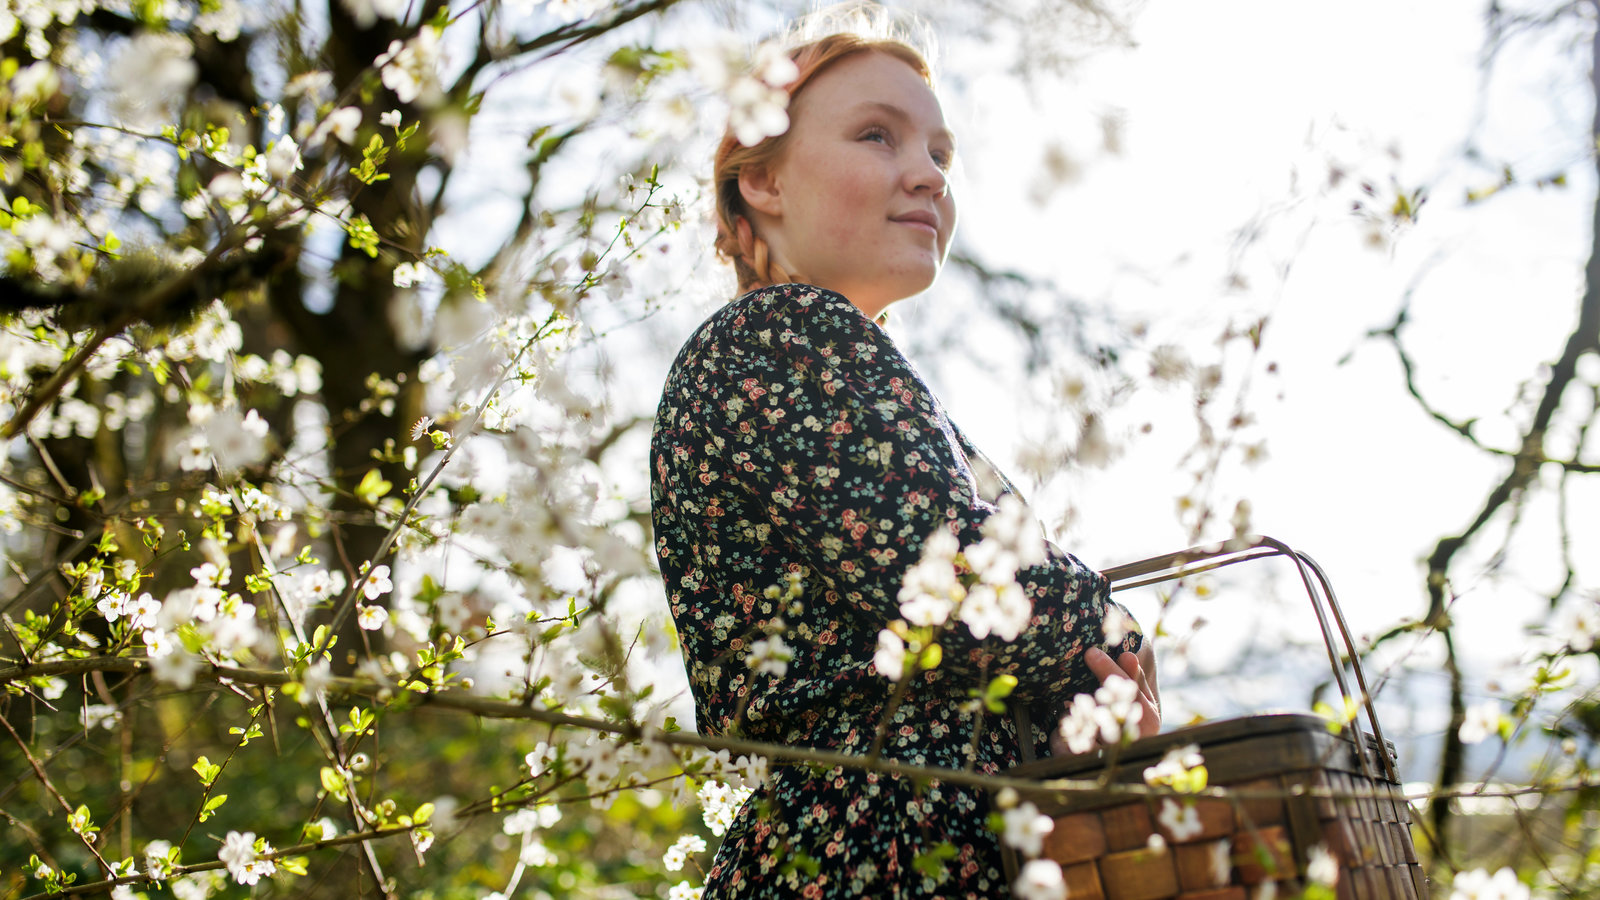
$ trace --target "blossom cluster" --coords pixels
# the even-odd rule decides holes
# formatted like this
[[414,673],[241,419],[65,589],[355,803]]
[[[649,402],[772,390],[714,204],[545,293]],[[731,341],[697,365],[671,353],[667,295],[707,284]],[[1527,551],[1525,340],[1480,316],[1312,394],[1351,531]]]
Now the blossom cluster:
[[891,627],[880,631],[874,661],[879,672],[892,681],[904,676],[907,657],[903,628],[942,630],[954,617],[978,640],[993,636],[1013,642],[1027,625],[1033,610],[1032,602],[1016,579],[1019,569],[1044,563],[1047,554],[1035,520],[1023,502],[1010,493],[1000,497],[996,510],[980,527],[981,538],[964,549],[953,534],[940,528],[925,540],[919,560],[908,569],[898,594],[901,628]]
[[1059,721],[1058,730],[1072,753],[1087,753],[1099,742],[1114,744],[1137,739],[1143,712],[1137,684],[1130,678],[1112,678],[1103,683],[1093,694],[1081,693],[1073,698],[1067,714]]
[[695,73],[705,85],[720,93],[730,106],[729,129],[741,144],[752,147],[768,137],[783,134],[789,127],[787,84],[799,75],[797,67],[778,45],[769,43],[760,45],[753,55],[748,55],[736,39],[727,39],[696,51],[691,58]]
[[1036,858],[1043,852],[1045,839],[1054,831],[1054,820],[1042,814],[1032,802],[1018,800],[1015,791],[1007,788],[997,796],[997,804],[1001,809],[998,831],[1002,842],[1024,856],[1018,876],[1012,884],[1012,893],[1021,900],[1067,900],[1067,889],[1061,866],[1053,860]]

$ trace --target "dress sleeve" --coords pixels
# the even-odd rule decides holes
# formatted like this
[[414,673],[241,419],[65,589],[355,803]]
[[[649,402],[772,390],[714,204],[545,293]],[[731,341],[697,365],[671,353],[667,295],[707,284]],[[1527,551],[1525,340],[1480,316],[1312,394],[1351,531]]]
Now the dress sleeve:
[[[849,611],[861,628],[875,631],[900,616],[898,594],[906,573],[936,529],[949,529],[964,547],[981,539],[979,527],[997,509],[982,497],[950,422],[926,385],[883,332],[842,297],[819,289],[785,286],[738,316],[721,340],[714,399],[705,395],[710,442],[774,527],[771,535],[807,562],[827,601]],[[1106,644],[1103,623],[1109,605],[1106,579],[1049,543],[1046,562],[1019,570],[1016,579],[1033,605],[1030,622],[1013,641],[975,638],[964,624],[952,619],[942,639],[944,657],[937,680],[964,697],[966,689],[1002,673],[1017,677],[1019,700],[1065,699],[1094,682],[1080,658],[1085,649]],[[1123,639],[1137,647],[1137,633]]]

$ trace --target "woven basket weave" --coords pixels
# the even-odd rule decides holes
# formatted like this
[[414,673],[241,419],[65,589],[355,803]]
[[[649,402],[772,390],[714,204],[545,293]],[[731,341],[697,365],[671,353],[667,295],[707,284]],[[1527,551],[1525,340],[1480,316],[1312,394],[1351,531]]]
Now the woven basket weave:
[[[1264,536],[1239,546],[1195,549],[1106,571],[1116,591],[1266,556],[1289,556],[1300,570],[1327,643],[1336,681],[1346,697],[1360,698],[1373,734],[1365,734],[1360,753],[1349,728],[1336,736],[1321,717],[1305,714],[1260,715],[1208,723],[1161,734],[1112,751],[1028,761],[1008,774],[1040,782],[1039,789],[1021,794],[1055,821],[1040,856],[1061,863],[1071,900],[1248,900],[1264,896],[1299,897],[1314,847],[1324,848],[1339,865],[1334,894],[1341,900],[1427,900],[1430,894],[1411,837],[1409,808],[1402,795],[1392,746],[1383,739],[1347,629],[1324,573],[1308,557]],[[1102,784],[1143,784],[1143,769],[1158,762],[1167,750],[1188,744],[1200,745],[1212,787],[1227,788],[1226,797],[1191,797],[1201,828],[1181,840],[1159,821],[1162,798],[1101,790],[1066,790],[1049,786],[1050,779],[1101,780]],[[1332,623],[1342,632],[1360,694],[1350,691],[1332,636]],[[1010,847],[1005,848],[1008,873],[1015,879],[1019,863]]]
[[[1124,747],[1111,769],[1113,783],[1142,783],[1143,768],[1156,764],[1168,749],[1192,743],[1201,746],[1212,787],[1227,787],[1229,796],[1194,799],[1201,829],[1181,840],[1159,822],[1159,798],[1042,788],[1022,795],[1055,821],[1041,855],[1062,864],[1071,900],[1246,900],[1272,881],[1279,897],[1296,897],[1302,889],[1311,848],[1322,845],[1340,865],[1335,894],[1342,900],[1426,900],[1428,894],[1409,831],[1409,809],[1396,784],[1384,778],[1371,779],[1362,772],[1349,737],[1330,735],[1322,718],[1304,714],[1277,714],[1218,721],[1170,732]],[[1105,751],[1079,756],[1038,760],[1018,767],[1009,774],[1043,782],[1053,779],[1092,780],[1108,772]],[[1160,833],[1165,847],[1151,850],[1151,836]]]

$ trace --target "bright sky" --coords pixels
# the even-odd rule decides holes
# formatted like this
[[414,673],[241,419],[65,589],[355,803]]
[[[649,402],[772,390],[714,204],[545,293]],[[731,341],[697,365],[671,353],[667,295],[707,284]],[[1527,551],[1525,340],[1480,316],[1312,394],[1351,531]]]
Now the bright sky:
[[[1255,404],[1271,457],[1228,483],[1253,501],[1255,529],[1290,541],[1325,564],[1357,629],[1371,629],[1424,611],[1419,561],[1439,537],[1464,527],[1501,471],[1421,414],[1404,392],[1393,351],[1362,336],[1391,322],[1407,285],[1416,284],[1412,331],[1424,389],[1454,417],[1485,416],[1484,439],[1504,447],[1513,423],[1496,420],[1540,362],[1558,355],[1577,308],[1595,186],[1582,138],[1590,112],[1584,55],[1554,40],[1508,53],[1498,69],[1479,142],[1493,165],[1473,169],[1459,154],[1478,109],[1482,4],[1446,0],[1348,3],[1335,8],[1255,0],[1206,3],[1152,0],[1135,21],[1136,49],[1096,55],[1069,79],[1042,92],[1041,117],[1019,91],[1002,89],[1001,72],[979,78],[979,107],[948,110],[963,141],[962,230],[983,253],[1056,277],[1070,292],[1147,320],[1157,340],[1184,343],[1202,362],[1225,322],[1250,310],[1273,312],[1261,360],[1278,362],[1280,377],[1255,376],[1263,394]],[[1168,475],[1189,437],[1162,425],[1182,413],[1183,394],[1148,404],[1158,429],[1107,470],[1084,473],[1074,489],[1082,517],[1065,542],[1098,565],[1178,548],[1172,505],[1185,483]],[[1528,646],[1519,629],[1544,611],[1539,594],[1555,585],[1551,504],[1531,507],[1522,566],[1503,580],[1466,581],[1458,610],[1477,689]],[[1392,201],[1391,174],[1408,190],[1426,182],[1433,191],[1416,224],[1387,249],[1365,247],[1362,224],[1348,213],[1355,180],[1327,189],[1330,159],[1379,187],[1379,210]],[[1004,459],[1029,426],[992,397],[1003,383],[974,383],[947,371],[930,373],[956,417]],[[1027,203],[1028,181],[1052,140],[1082,162],[1082,173],[1041,207]],[[1567,190],[1519,189],[1469,208],[1464,192],[1489,185],[1501,161],[1526,179],[1567,171]],[[1600,546],[1600,490],[1574,496],[1575,548]],[[1265,235],[1238,266],[1251,285],[1244,293],[1224,290],[1237,231],[1256,220]],[[1098,117],[1117,110],[1124,123],[1120,155],[1104,152]],[[1251,618],[1247,605],[1213,607],[1206,616],[1219,623]],[[948,46],[947,65],[982,70],[981,56]],[[938,316],[938,287],[915,314]]]

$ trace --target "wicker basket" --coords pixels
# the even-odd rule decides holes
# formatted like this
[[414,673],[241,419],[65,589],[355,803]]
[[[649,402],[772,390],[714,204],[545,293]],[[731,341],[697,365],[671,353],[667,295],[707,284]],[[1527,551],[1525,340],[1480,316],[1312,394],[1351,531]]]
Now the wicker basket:
[[[1411,839],[1409,810],[1400,789],[1392,746],[1384,741],[1347,628],[1325,575],[1311,559],[1263,536],[1238,545],[1190,550],[1107,570],[1114,591],[1136,587],[1265,556],[1288,556],[1299,570],[1322,630],[1337,684],[1345,696],[1360,698],[1371,730],[1358,749],[1349,729],[1336,736],[1321,717],[1305,714],[1262,715],[1213,722],[1164,733],[1113,751],[1027,761],[1009,774],[1040,782],[1038,791],[1023,791],[1023,797],[1055,820],[1041,855],[1062,865],[1070,900],[1251,900],[1271,891],[1278,897],[1300,897],[1313,847],[1322,846],[1339,865],[1335,894],[1341,900],[1428,900],[1429,891]],[[1193,799],[1201,830],[1180,840],[1159,821],[1160,798],[1102,791],[1067,790],[1048,786],[1052,779],[1140,785],[1144,768],[1158,762],[1167,750],[1193,743],[1202,749],[1211,787],[1227,788],[1226,796]],[[1336,623],[1349,653],[1344,661],[1335,647],[1332,628]],[[1350,691],[1341,662],[1349,661],[1360,693]],[[1008,873],[1015,878],[1018,862],[1011,848],[1005,848]]]

